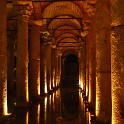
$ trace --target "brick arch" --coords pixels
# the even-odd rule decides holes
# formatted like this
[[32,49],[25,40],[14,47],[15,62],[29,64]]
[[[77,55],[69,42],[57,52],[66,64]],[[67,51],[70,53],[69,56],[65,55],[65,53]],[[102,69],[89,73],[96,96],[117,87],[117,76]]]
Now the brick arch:
[[63,2],[56,2],[52,3],[47,6],[46,7],[43,11],[42,13],[42,17],[45,18],[53,18],[59,15],[66,14],[66,15],[70,15],[71,12],[71,16],[72,15],[76,17],[79,18],[83,17],[83,11],[78,7],[80,6],[78,6],[72,2],[66,1]]

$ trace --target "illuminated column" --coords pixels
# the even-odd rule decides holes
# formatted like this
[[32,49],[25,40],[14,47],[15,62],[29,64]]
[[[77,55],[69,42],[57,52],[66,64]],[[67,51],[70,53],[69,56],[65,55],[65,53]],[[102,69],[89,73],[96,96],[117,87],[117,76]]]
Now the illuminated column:
[[123,70],[124,66],[124,18],[123,14],[124,10],[124,1],[122,0],[112,0],[111,13],[112,11],[112,23],[111,40],[111,68],[112,74],[111,72],[112,82],[112,124],[123,124],[124,122],[124,68]]
[[95,49],[96,45],[96,32],[95,34],[96,30],[96,25],[94,25],[95,23],[95,15],[94,17],[90,19],[90,27],[89,34],[87,35],[89,43],[89,92],[88,101],[90,104],[90,108],[91,106],[94,110],[95,108],[95,101],[96,93],[95,95],[96,89],[96,47]]
[[56,49],[54,48],[50,49],[52,50],[51,53],[51,85],[52,89],[54,87],[56,87],[55,74],[56,60]]
[[58,80],[57,84],[59,85],[61,78],[61,54],[59,54],[58,59]]
[[28,20],[30,13],[31,15],[31,10],[30,6],[26,4],[27,5],[19,5],[15,6],[17,7],[18,14],[19,12],[17,23],[17,64],[16,69],[17,67],[16,72],[16,102],[17,106],[23,106],[27,105],[27,104],[29,101],[28,83]]
[[46,66],[46,44],[43,43],[43,41],[41,41],[41,45],[39,46],[41,46],[40,50],[41,48],[40,57],[41,55],[40,59],[41,57],[40,66],[40,71],[41,79],[40,83],[41,81],[40,90],[42,96],[44,93],[48,93],[47,88],[47,78],[46,80],[47,76],[46,73],[47,75]]
[[47,78],[47,89],[48,91],[51,90],[51,48],[49,44],[46,44],[46,64]]
[[88,97],[89,83],[89,41],[87,40],[87,36],[85,39],[86,45],[86,79],[84,89],[85,93],[86,91],[86,96]]
[[6,50],[7,45],[6,41],[7,31],[6,33],[7,28],[6,26],[7,20],[6,22],[7,16],[6,18],[7,12],[7,5],[5,0],[2,0],[0,4],[0,115],[3,116],[1,115],[6,115],[7,113],[7,48]]
[[97,120],[105,123],[108,122],[110,123],[111,119],[111,67],[110,50],[110,28],[111,24],[110,6],[110,1],[100,0],[101,1],[97,1],[96,8],[96,118]]
[[81,32],[81,36],[84,38],[84,46],[82,50],[85,50],[85,65],[86,63],[85,68],[85,72],[86,70],[85,75],[85,81],[84,88],[83,88],[85,92],[86,97],[88,97],[89,87],[89,42],[87,38],[87,34],[89,33],[89,29],[90,27],[89,26],[90,22],[89,24],[89,19],[87,13],[83,13],[85,14],[85,18],[84,18],[82,23],[83,25],[83,30],[85,30]]
[[40,26],[38,25],[32,25],[31,28],[31,33],[30,48],[30,93],[31,97],[38,97],[36,96],[40,95]]
[[56,62],[55,73],[55,78],[56,76],[55,81],[56,79],[55,83],[56,81],[56,86],[58,86],[58,53],[56,51]]
[[64,70],[65,71],[64,66],[64,58],[63,61],[63,66],[62,64],[63,68],[62,67],[63,70],[61,70],[61,53],[57,52],[56,55],[56,86],[60,85],[59,84],[61,79],[61,71],[63,71],[62,74],[64,75],[62,76],[63,78],[65,74],[63,73],[65,73]]
[[83,43],[82,46],[82,48],[79,53],[79,84],[82,89],[83,90],[84,90],[85,80],[85,73],[86,69],[85,71],[86,64],[85,60],[86,62],[85,49],[85,43]]
[[10,94],[8,95],[15,95],[13,94],[15,89],[14,88],[14,51],[15,37],[16,36],[14,32],[8,32],[7,47],[7,78],[8,86],[8,90]]

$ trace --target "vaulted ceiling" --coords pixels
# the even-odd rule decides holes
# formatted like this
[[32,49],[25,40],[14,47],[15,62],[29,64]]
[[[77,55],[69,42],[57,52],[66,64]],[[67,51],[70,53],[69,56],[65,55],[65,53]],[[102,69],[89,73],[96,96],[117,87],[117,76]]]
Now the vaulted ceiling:
[[[90,19],[93,13],[94,13],[96,0],[33,0],[32,5],[33,11],[29,21],[29,25],[32,20],[40,20],[38,21],[42,22],[41,27],[41,34],[47,33],[46,36],[47,34],[46,42],[50,42],[51,45],[63,52],[67,50],[72,50],[76,51],[80,49],[84,40],[84,36],[87,31],[87,24],[89,27],[90,21]],[[7,9],[8,7],[8,31],[12,31],[16,30],[16,22],[17,16],[18,14],[14,8],[12,0],[7,0],[8,4]]]

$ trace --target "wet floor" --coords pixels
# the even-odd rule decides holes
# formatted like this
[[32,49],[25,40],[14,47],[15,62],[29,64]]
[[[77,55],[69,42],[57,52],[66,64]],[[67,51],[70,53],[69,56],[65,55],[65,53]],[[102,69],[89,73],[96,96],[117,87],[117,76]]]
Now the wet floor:
[[[78,88],[61,88],[59,89],[50,95],[47,96],[42,98],[40,101],[41,102],[34,102],[30,103],[29,107],[27,108],[16,109],[15,105],[16,103],[8,103],[12,105],[11,106],[9,111],[11,112],[12,110],[14,116],[10,123],[11,124],[89,124],[89,118],[90,113],[88,112],[86,112],[85,105],[83,101],[82,95]],[[12,100],[8,101],[10,102]]]

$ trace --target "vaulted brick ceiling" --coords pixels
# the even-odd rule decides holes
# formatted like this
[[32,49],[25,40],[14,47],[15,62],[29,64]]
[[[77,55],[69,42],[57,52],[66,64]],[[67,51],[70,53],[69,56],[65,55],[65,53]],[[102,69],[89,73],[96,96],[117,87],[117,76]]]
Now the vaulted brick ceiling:
[[[71,1],[63,0],[33,0],[33,12],[31,16],[31,20],[41,20],[43,24],[41,27],[41,32],[45,30],[48,32],[49,32],[49,34],[48,39],[49,37],[52,43],[50,44],[53,44],[58,48],[63,51],[63,49],[68,50],[68,49],[72,49],[74,50],[78,48],[81,44],[80,42],[84,41],[81,35],[84,30],[84,21],[88,21],[89,20],[88,13],[89,5],[95,5],[95,0],[69,0]],[[16,14],[17,14],[13,8],[12,10],[13,6],[12,8],[11,0],[7,0],[11,3],[8,3],[8,17],[10,21],[12,18],[16,18]]]

